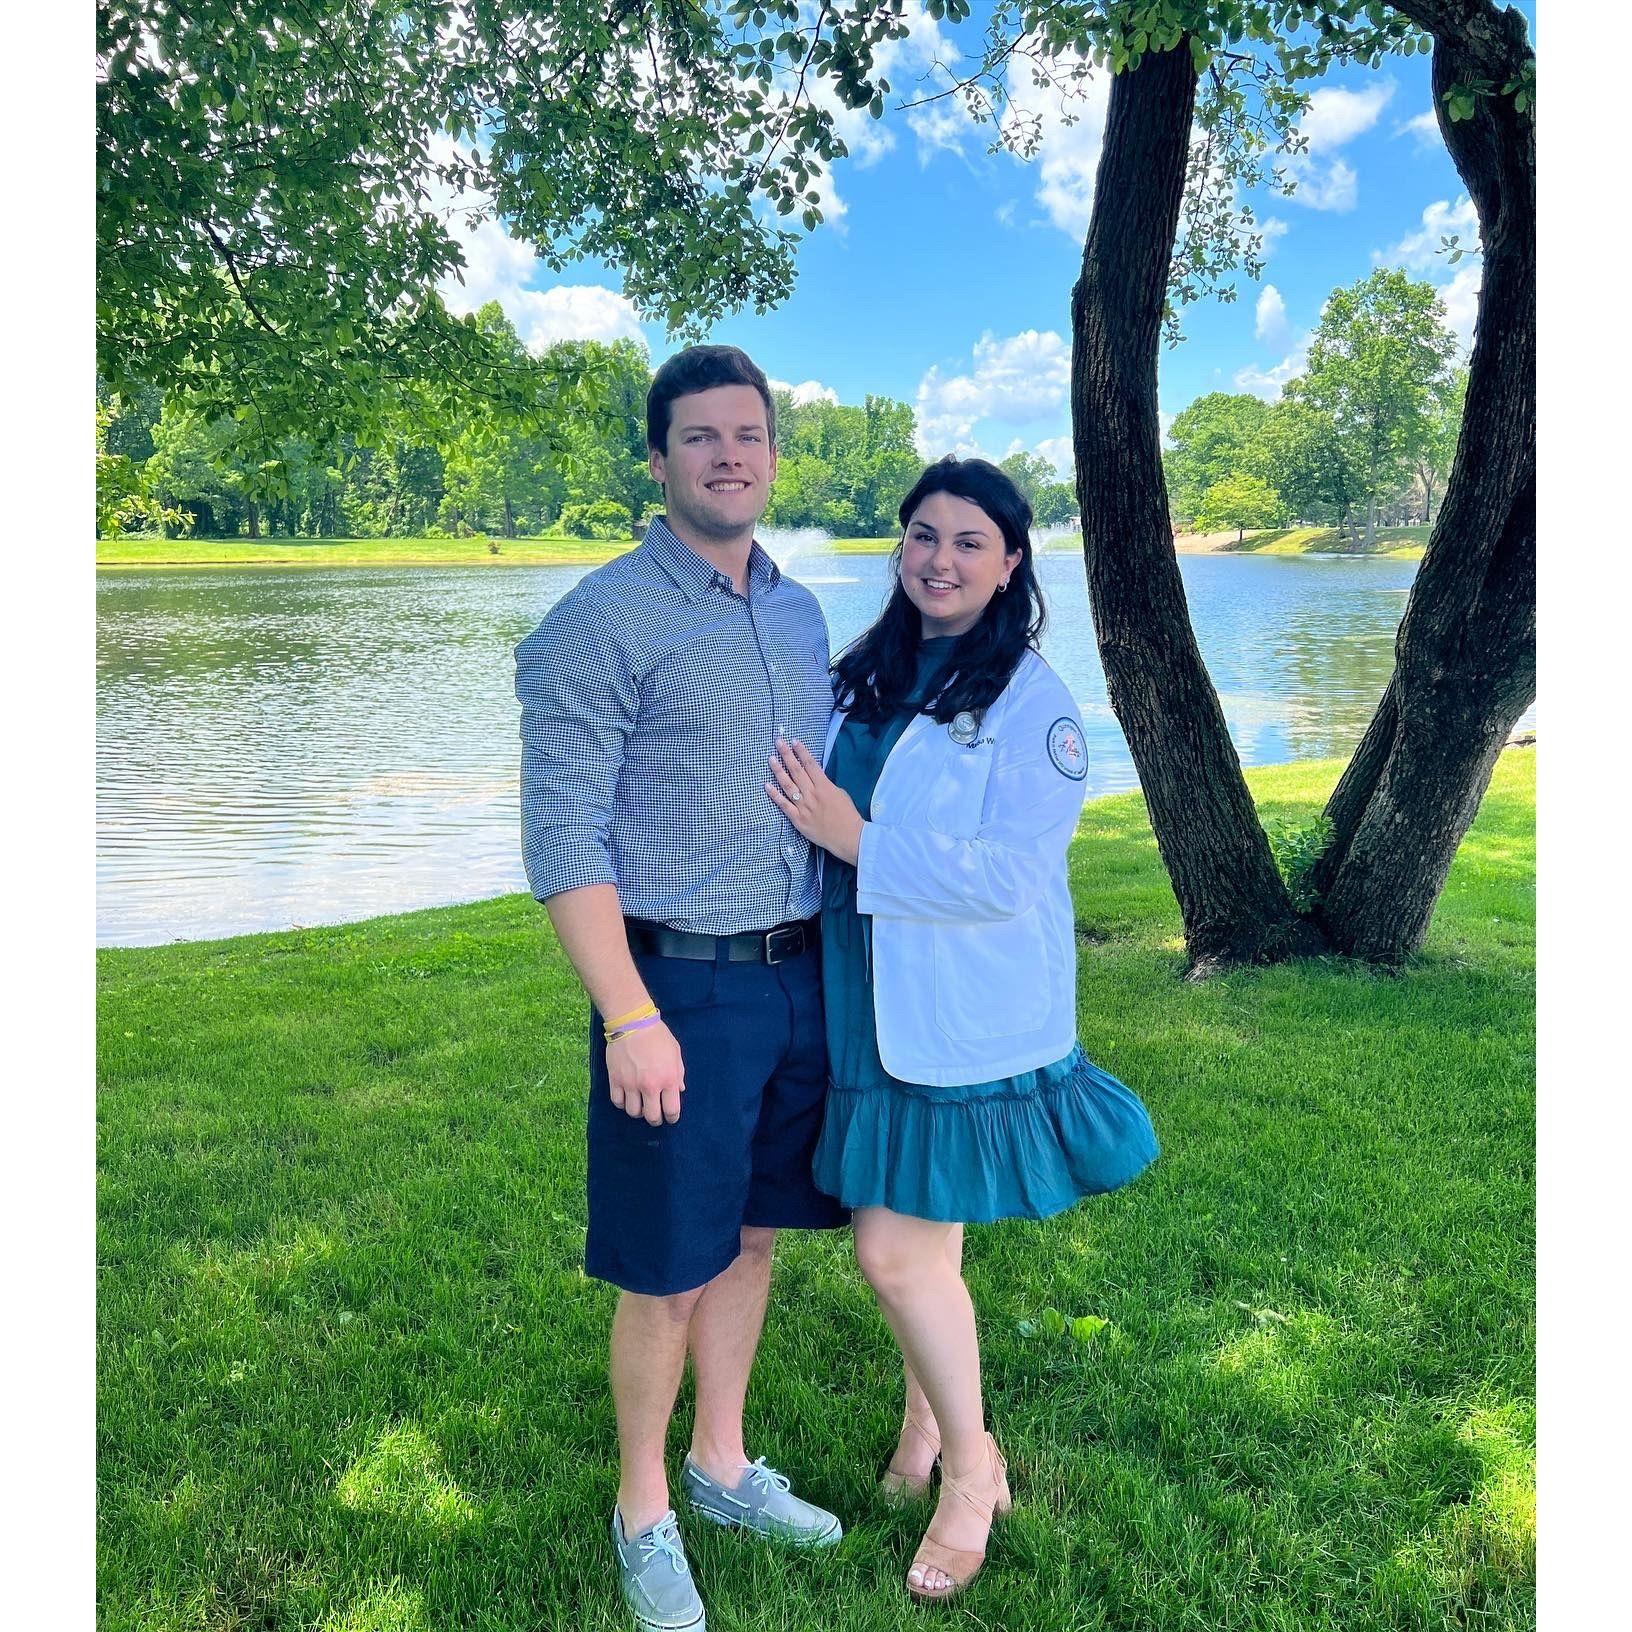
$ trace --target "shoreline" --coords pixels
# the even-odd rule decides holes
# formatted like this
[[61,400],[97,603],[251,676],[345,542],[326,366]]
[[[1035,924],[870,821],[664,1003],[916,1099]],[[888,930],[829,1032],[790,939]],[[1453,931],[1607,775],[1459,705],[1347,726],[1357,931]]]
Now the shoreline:
[[[581,567],[587,570],[603,565],[635,547],[635,542],[548,537],[501,541],[497,554],[482,539],[331,540],[167,540],[97,541],[95,569],[240,567],[267,568],[327,568],[423,566],[516,567]],[[1239,543],[1233,531],[1174,535],[1176,555],[1336,555],[1420,560],[1426,544],[1427,528],[1383,529],[1377,534],[1381,547],[1368,551],[1338,546],[1336,530],[1321,528],[1251,531]],[[892,538],[833,538],[825,548],[833,555],[888,556],[897,542]],[[1080,534],[1064,542],[1080,551]]]
[[[135,943],[97,942],[93,949],[98,959],[108,955],[147,954],[180,948],[223,947],[230,942],[264,941],[269,938],[335,932],[424,914],[451,912],[476,908],[526,895],[525,889],[477,897],[473,899],[402,908],[392,912],[372,913],[362,918],[252,930],[240,930],[217,936],[183,937]],[[1296,774],[1312,767],[1346,767],[1347,760],[1286,760],[1268,765],[1247,767],[1249,777],[1264,773]],[[1536,748],[1535,728],[1515,729],[1503,746],[1503,752]],[[1137,795],[1137,789],[1099,795],[1085,803],[1082,821],[1086,822],[1096,805]],[[1072,840],[1074,846],[1082,834],[1078,833]]]

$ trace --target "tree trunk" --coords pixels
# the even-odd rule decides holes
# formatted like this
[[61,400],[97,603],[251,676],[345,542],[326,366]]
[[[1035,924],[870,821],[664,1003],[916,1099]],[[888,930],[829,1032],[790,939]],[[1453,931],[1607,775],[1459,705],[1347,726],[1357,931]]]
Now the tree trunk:
[[506,496],[503,501],[504,509],[504,538],[513,539],[517,536],[514,512],[511,500]]
[[[1436,35],[1432,88],[1443,135],[1479,216],[1485,263],[1465,413],[1452,468],[1396,641],[1396,668],[1364,740],[1327,806],[1335,835],[1314,872],[1319,920],[1336,947],[1376,961],[1397,962],[1419,948],[1455,852],[1478,808],[1502,745],[1535,693],[1536,274],[1534,121],[1499,90],[1528,57],[1522,17],[1481,0],[1395,0],[1398,9]],[[1497,93],[1478,97],[1473,119],[1450,123],[1442,96],[1451,85],[1482,78],[1494,84]]]
[[260,539],[259,517],[257,505],[253,499],[246,499],[246,510],[248,534],[249,539],[256,540]]
[[1197,77],[1187,36],[1173,50],[1147,55],[1137,69],[1114,76],[1081,278],[1073,294],[1072,420],[1088,588],[1110,701],[1128,741],[1159,848],[1181,907],[1192,974],[1319,948],[1320,935],[1293,910],[1262,831],[1218,702],[1194,638],[1173,543],[1161,460],[1156,386],[1160,323],[1184,182]]

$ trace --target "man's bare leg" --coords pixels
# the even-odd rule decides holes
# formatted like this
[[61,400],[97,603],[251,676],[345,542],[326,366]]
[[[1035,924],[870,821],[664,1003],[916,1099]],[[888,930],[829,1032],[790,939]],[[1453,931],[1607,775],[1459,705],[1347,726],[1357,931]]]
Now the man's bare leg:
[[616,1307],[611,1334],[611,1382],[618,1427],[620,1469],[618,1504],[626,1537],[632,1537],[658,1520],[670,1508],[665,1467],[666,1436],[684,1366],[689,1323],[706,1287],[661,1298],[623,1292]]
[[695,1414],[690,1456],[710,1478],[730,1489],[736,1487],[748,1462],[743,1437],[743,1414],[749,1378],[766,1311],[776,1230],[743,1226],[739,1258],[705,1287],[690,1320],[690,1350],[694,1369]]

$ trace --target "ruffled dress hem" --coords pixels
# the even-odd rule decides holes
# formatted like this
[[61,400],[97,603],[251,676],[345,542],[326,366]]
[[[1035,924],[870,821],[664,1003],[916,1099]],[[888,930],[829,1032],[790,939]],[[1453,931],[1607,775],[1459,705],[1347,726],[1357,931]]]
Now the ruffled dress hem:
[[917,1089],[899,1081],[859,1088],[830,1082],[824,1123],[813,1165],[816,1185],[848,1207],[884,1206],[903,1214],[940,1222],[984,1223],[1006,1218],[1047,1219],[1087,1196],[1119,1189],[1133,1180],[1157,1157],[1159,1147],[1145,1107],[1123,1084],[1093,1064],[1078,1045],[1062,1062],[1020,1080],[958,1088]]

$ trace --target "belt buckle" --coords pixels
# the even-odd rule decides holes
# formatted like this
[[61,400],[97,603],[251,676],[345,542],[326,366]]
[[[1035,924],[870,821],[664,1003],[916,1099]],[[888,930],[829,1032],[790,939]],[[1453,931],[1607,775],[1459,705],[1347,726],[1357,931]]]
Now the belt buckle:
[[[804,950],[804,926],[800,924],[774,930],[765,934],[765,962],[770,966],[796,956]],[[778,951],[779,944],[789,947],[787,951]]]

